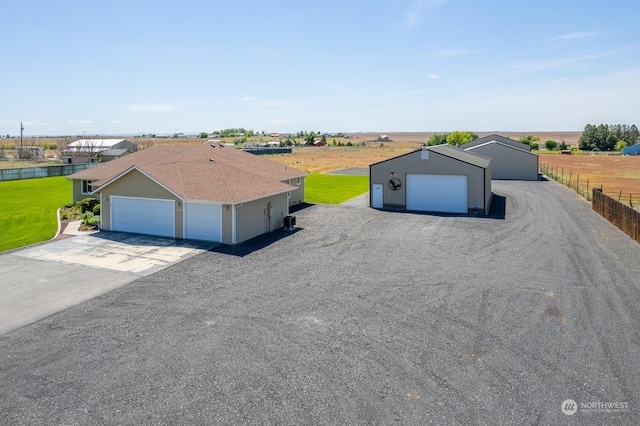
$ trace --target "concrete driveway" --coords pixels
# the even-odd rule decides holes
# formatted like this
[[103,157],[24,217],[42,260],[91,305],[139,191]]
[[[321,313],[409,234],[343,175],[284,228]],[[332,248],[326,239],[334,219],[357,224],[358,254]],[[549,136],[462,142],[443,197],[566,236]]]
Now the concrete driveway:
[[0,292],[3,296],[0,300],[0,334],[3,334],[115,289],[142,277],[156,272],[210,248],[215,244],[125,234],[101,232],[52,242],[0,255]]

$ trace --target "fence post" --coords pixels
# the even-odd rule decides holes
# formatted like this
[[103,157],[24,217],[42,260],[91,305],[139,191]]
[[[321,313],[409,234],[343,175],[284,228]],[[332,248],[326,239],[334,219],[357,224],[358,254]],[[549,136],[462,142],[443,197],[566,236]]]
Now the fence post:
[[568,186],[569,189],[571,186],[572,172],[573,171],[570,171],[570,175],[567,186]]

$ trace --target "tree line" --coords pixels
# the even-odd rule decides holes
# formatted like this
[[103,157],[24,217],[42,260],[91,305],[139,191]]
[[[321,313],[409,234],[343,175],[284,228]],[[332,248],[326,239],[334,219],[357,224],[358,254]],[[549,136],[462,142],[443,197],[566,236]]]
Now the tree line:
[[587,124],[579,140],[579,149],[591,151],[594,150],[608,151],[617,150],[636,144],[640,136],[640,132],[635,124],[631,125],[623,124],[611,125],[601,124],[597,126],[592,124]]

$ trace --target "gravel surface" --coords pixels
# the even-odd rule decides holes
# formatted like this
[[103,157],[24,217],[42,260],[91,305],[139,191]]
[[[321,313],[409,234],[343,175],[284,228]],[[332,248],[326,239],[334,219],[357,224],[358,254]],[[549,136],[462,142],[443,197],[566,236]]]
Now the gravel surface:
[[[555,182],[494,182],[494,192],[506,198],[506,219],[436,216],[378,211],[364,207],[315,205],[297,212],[297,232],[278,231],[249,245],[222,248],[204,253],[83,304],[0,337],[0,424],[457,424],[639,424],[640,397],[640,246],[592,211],[589,204]],[[572,417],[562,413],[560,404],[568,398],[578,402],[627,402],[628,412],[588,412],[581,407]]]

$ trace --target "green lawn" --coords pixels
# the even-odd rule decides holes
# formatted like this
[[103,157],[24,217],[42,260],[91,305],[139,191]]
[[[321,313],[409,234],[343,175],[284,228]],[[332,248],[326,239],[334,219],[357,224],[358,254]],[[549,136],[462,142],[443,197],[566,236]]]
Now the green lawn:
[[369,176],[334,175],[313,173],[305,178],[305,201],[309,203],[330,204],[339,204],[364,193],[369,190]]
[[57,209],[71,202],[71,182],[64,177],[53,177],[0,182],[0,251],[7,250],[47,240],[53,237],[57,230],[57,220],[56,213]]

